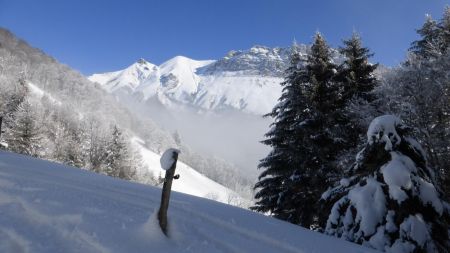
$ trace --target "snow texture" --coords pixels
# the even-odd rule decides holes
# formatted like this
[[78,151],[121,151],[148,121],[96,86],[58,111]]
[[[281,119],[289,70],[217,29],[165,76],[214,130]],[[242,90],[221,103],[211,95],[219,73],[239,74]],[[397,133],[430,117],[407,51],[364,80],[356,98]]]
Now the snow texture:
[[385,148],[387,151],[392,150],[393,145],[398,145],[401,140],[396,130],[396,127],[402,124],[401,120],[397,117],[392,115],[384,115],[378,117],[373,120],[369,126],[367,133],[368,142],[371,144],[375,141],[381,141],[385,142]]
[[102,253],[127,252],[156,252],[177,253],[190,252],[203,253],[244,252],[310,253],[314,252],[331,253],[349,253],[376,252],[369,249],[338,239],[304,229],[300,227],[253,212],[212,201],[175,192],[171,195],[171,202],[168,214],[169,222],[169,237],[165,237],[159,228],[156,216],[160,200],[161,189],[116,179],[70,167],[11,153],[0,151],[0,252],[69,252],[98,252]]
[[392,160],[382,167],[381,170],[384,180],[389,187],[389,193],[392,199],[396,200],[399,204],[403,201],[408,198],[407,193],[402,189],[408,190],[412,188],[411,173],[416,172],[416,168],[414,162],[408,157],[396,152],[391,152]]

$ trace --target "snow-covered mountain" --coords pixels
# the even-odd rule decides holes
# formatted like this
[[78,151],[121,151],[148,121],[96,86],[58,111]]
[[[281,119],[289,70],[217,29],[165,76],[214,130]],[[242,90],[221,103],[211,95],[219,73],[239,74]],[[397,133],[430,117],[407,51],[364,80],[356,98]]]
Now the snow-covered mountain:
[[[264,119],[260,116],[271,111],[281,94],[283,72],[287,66],[291,48],[273,48],[262,46],[255,46],[250,49],[230,52],[219,60],[196,61],[182,56],[175,57],[158,66],[141,59],[123,70],[102,74],[94,74],[88,78],[92,81],[98,83],[100,87],[113,94],[132,111],[139,112],[142,117],[148,117],[167,130],[180,133],[183,140],[197,151],[222,158],[246,171],[242,172],[255,179],[257,172],[256,168],[258,161],[269,151],[260,142],[267,131],[271,119]],[[299,51],[305,59],[310,46],[304,45],[298,45]],[[333,50],[334,61],[340,61],[340,57],[337,51]]]
[[[225,57],[216,61],[209,60],[203,61],[197,61],[181,56],[177,56],[158,66],[141,59],[124,70],[101,74],[94,74],[88,78],[92,81],[101,84],[103,88],[109,92],[127,94],[144,101],[154,98],[169,108],[178,105],[185,105],[201,111],[218,111],[232,109],[256,115],[261,115],[271,111],[281,93],[282,74],[288,63],[289,48],[272,48],[261,46],[255,46],[247,50],[229,52]],[[301,53],[306,56],[308,46],[300,44],[299,48]],[[336,58],[340,58],[335,51]]]
[[[169,228],[169,237],[164,236],[158,225],[157,214],[160,201],[161,190],[157,188],[116,179],[66,166],[16,154],[0,151],[0,252],[67,252],[97,252],[111,253],[118,252],[178,252],[214,253],[219,252],[263,252],[292,253],[296,252],[349,253],[376,252],[370,249],[342,240],[307,230],[298,226],[246,210],[180,193],[172,192],[168,214]],[[172,184],[178,185],[179,179]]]

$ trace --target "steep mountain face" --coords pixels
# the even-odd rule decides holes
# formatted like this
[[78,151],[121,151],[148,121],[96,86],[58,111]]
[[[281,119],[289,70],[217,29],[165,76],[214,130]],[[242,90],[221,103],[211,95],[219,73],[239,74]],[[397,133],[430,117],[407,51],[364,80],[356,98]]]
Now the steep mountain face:
[[[271,48],[263,46],[255,46],[247,50],[237,51],[231,51],[224,57],[216,61],[197,61],[182,56],[178,56],[158,66],[153,65],[142,59],[123,70],[104,74],[94,74],[88,78],[92,81],[101,84],[104,89],[112,93],[130,94],[144,102],[154,97],[165,106],[184,105],[200,111],[225,111],[230,109],[256,115],[261,115],[269,112],[273,107],[281,94],[281,83],[284,70],[288,64],[290,48]],[[298,45],[299,51],[306,58],[309,45]],[[340,62],[340,57],[337,51],[333,50],[334,59]]]

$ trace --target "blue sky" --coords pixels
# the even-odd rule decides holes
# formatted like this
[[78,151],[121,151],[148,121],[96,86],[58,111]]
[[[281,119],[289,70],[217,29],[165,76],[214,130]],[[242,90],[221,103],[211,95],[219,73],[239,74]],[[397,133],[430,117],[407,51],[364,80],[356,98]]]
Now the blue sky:
[[445,6],[450,4],[450,0],[304,0],[155,0],[75,0],[71,1],[55,0],[0,0],[0,25],[64,63],[86,74],[116,70],[123,68],[142,57],[155,64],[159,64],[177,55],[182,55],[195,59],[218,59],[231,50],[248,48],[256,44],[271,46],[289,46],[294,38],[301,43],[310,43],[316,30],[322,32],[331,46],[339,46],[343,38],[350,36],[353,30],[357,30],[362,36],[364,42],[375,54],[374,61],[391,66],[401,63],[411,42],[418,37],[414,30],[422,25],[426,12],[439,19]]

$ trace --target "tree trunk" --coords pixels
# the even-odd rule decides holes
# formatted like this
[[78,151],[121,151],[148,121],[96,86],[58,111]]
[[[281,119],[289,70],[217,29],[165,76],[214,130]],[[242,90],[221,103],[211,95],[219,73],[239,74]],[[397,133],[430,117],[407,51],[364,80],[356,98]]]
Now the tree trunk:
[[166,236],[168,236],[167,227],[167,212],[169,204],[171,190],[172,182],[173,181],[178,157],[178,153],[176,152],[172,152],[174,161],[171,167],[166,171],[165,178],[162,191],[161,202],[160,208],[158,214],[158,218],[160,226],[163,232]]

